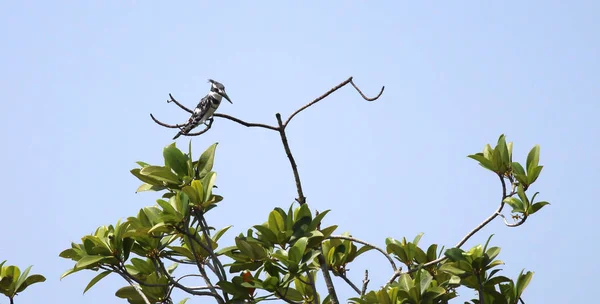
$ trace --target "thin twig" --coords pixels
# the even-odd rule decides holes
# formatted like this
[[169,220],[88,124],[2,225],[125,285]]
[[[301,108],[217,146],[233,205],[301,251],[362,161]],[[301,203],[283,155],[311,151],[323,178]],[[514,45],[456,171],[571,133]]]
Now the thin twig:
[[186,107],[180,103],[169,93],[169,95],[170,99],[166,101],[168,103],[172,102],[179,106],[180,108],[191,114],[193,114],[193,111],[190,109]]
[[208,249],[200,242],[196,239],[195,235],[192,236],[187,225],[189,220],[189,218],[184,225],[185,233],[192,241],[189,242],[190,248],[196,262],[197,267],[205,282],[209,287],[212,293],[214,298],[221,304],[225,304],[225,302],[221,296],[217,292],[214,286],[211,282],[204,268],[200,264],[200,259],[197,254],[195,249],[194,242],[195,241],[208,252]]
[[122,273],[118,272],[116,272],[120,275],[129,283],[140,296],[146,304],[151,304],[151,303],[139,286],[134,283],[131,278],[129,278]]
[[[209,245],[207,246],[209,250],[207,250],[209,254],[214,266],[217,270],[213,270],[219,279],[223,281],[227,281],[227,277],[226,273],[222,264],[216,255],[212,247],[211,239],[208,230],[208,225],[201,210],[198,210],[195,215],[199,218],[199,224],[204,236],[206,240]],[[226,293],[224,293],[224,296],[227,297]]]
[[230,120],[242,125],[246,127],[260,127],[276,131],[280,130],[276,127],[264,124],[258,123],[250,123],[234,117],[224,114],[218,113],[214,113],[213,115],[214,117],[218,117]]
[[355,85],[353,81],[353,77],[351,77],[346,80],[331,89],[325,93],[304,106],[299,109],[292,114],[290,116],[283,125],[287,126],[293,117],[300,113],[302,111],[318,102],[349,83],[351,83],[353,86],[364,99],[368,101],[373,101],[377,99],[381,96],[383,92],[385,87],[383,86],[381,90],[377,96],[373,98],[369,98],[363,94],[361,90]]
[[160,121],[153,116],[153,114],[150,114],[150,115],[154,122],[164,127],[169,128],[181,128],[185,126],[185,124],[178,124],[172,125],[164,123]]
[[361,290],[353,283],[343,274],[339,274],[339,275],[350,287],[356,291],[356,293],[360,295],[361,294]]
[[369,282],[370,282],[369,278],[369,274],[368,270],[365,270],[365,275],[363,280],[363,284],[360,295],[363,296],[366,294],[367,287]]
[[381,253],[387,258],[391,265],[394,271],[396,271],[397,267],[394,261],[390,255],[388,254],[382,249],[374,245],[362,240],[352,237],[348,236],[336,235],[332,235],[327,238],[332,239],[339,239],[348,240],[354,242],[359,243],[372,248],[380,252]]
[[[185,275],[176,280],[172,277],[166,269],[163,262],[159,259],[155,260],[159,265],[159,267],[163,273],[167,278],[172,285],[169,290],[167,294],[167,298],[169,298],[173,291],[174,287],[176,287],[183,291],[187,292],[189,294],[193,295],[206,296],[210,296],[214,297],[213,292],[209,291],[197,291],[192,288],[187,287],[179,283],[180,280],[186,277],[197,276],[201,277],[201,275],[192,275],[194,274]],[[210,287],[205,288],[210,290]]]
[[523,224],[524,224],[527,219],[527,218],[529,216],[525,215],[517,222],[510,224],[512,223],[508,223],[508,222],[503,214],[497,214],[503,219],[504,223],[507,227],[517,227]]
[[276,117],[279,126],[278,130],[280,134],[281,140],[293,171],[294,177],[295,179],[298,196],[297,200],[300,205],[306,204],[306,198],[303,193],[301,182],[296,163],[290,149],[289,145],[285,131],[285,128],[282,122],[281,115],[277,112]]
[[[506,184],[502,175],[498,175],[500,179],[502,186],[502,198],[499,206],[496,211],[463,237],[455,246],[455,248],[459,248],[467,242],[470,237],[471,237],[493,220],[500,214],[505,204],[504,200],[514,193],[507,194]],[[442,262],[448,258],[444,256],[424,264],[422,267],[426,267]],[[401,270],[397,270],[387,282],[387,284],[391,284],[401,273]],[[407,273],[413,272],[418,268],[407,271]]]

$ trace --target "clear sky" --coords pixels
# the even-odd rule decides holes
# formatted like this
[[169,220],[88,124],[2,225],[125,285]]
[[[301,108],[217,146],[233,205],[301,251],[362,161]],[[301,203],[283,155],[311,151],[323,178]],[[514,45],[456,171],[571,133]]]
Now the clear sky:
[[[287,130],[311,208],[331,211],[324,224],[340,224],[339,230],[383,246],[385,237],[410,238],[423,231],[422,246],[434,243],[451,246],[496,209],[501,191],[497,178],[466,157],[504,134],[515,143],[514,158],[523,162],[533,144],[541,144],[542,175],[532,189],[551,204],[518,228],[506,228],[498,219],[470,240],[465,248],[484,242],[493,233],[492,245],[502,246],[503,274],[515,278],[523,267],[536,273],[525,295],[526,303],[583,303],[596,292],[592,283],[600,269],[595,254],[598,250],[597,208],[600,85],[598,1],[527,1],[428,3],[356,1],[301,2],[279,1],[144,2],[138,1],[3,1],[0,11],[1,46],[0,51],[2,106],[0,125],[3,159],[0,259],[45,275],[48,279],[19,296],[16,303],[117,303],[114,293],[125,282],[111,275],[83,296],[82,292],[93,273],[80,273],[59,281],[60,274],[74,265],[57,254],[96,228],[136,214],[140,207],[154,204],[156,193],[134,193],[139,183],[129,172],[138,160],[160,164],[163,146],[170,144],[174,133],[151,122],[149,112],[167,122],[183,123],[188,115],[166,101],[169,92],[191,108],[207,92],[209,77],[224,83],[234,104],[224,103],[219,111],[250,121],[274,124],[276,111],[285,116],[350,76],[370,96],[386,85],[383,97],[372,104],[361,99],[349,86],[296,117]],[[288,207],[296,195],[292,173],[277,134],[266,130],[245,128],[224,120],[216,120],[210,133],[192,140],[196,153],[219,141],[215,168],[224,202],[208,221],[216,227],[234,224],[226,239],[264,221],[275,206]],[[379,287],[392,273],[384,258],[373,251],[351,265],[350,278],[359,282],[366,267],[371,271],[371,288]],[[341,280],[335,281],[343,297],[354,296]],[[182,137],[176,143],[185,148],[189,139]],[[188,303],[206,303],[205,299],[195,299]],[[464,300],[474,294],[463,291]]]

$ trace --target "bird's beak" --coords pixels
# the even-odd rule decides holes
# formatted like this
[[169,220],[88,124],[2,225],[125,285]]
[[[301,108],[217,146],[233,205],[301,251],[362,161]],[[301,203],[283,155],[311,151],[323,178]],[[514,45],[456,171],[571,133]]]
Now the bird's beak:
[[221,91],[220,94],[221,95],[228,101],[232,104],[232,102],[229,97],[225,91]]

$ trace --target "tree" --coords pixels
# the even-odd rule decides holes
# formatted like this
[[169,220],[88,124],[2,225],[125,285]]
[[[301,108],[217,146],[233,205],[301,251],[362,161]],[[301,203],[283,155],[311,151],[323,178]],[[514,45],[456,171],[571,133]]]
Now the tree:
[[[470,231],[452,248],[445,250],[432,243],[426,250],[418,246],[422,233],[412,240],[387,238],[384,249],[347,234],[335,235],[336,225],[322,227],[321,223],[329,211],[317,212],[312,211],[303,192],[301,180],[293,154],[287,140],[286,127],[295,116],[350,83],[365,100],[374,101],[380,97],[384,89],[373,99],[365,96],[350,77],[324,94],[297,110],[284,123],[280,114],[276,114],[277,126],[248,122],[223,114],[213,115],[249,127],[265,128],[278,133],[292,169],[297,191],[296,201],[290,206],[276,208],[267,215],[263,223],[252,226],[246,233],[235,236],[229,247],[219,244],[230,226],[216,229],[209,225],[210,217],[216,215],[224,198],[214,192],[217,174],[212,170],[217,144],[210,145],[195,161],[190,143],[185,152],[172,143],[163,149],[164,165],[153,165],[143,162],[130,172],[143,183],[137,191],[153,191],[161,193],[156,205],[142,208],[137,214],[113,225],[99,227],[94,234],[84,236],[81,241],[60,253],[60,257],[73,260],[76,265],[63,274],[61,278],[83,270],[99,272],[85,287],[84,293],[109,274],[117,274],[128,283],[115,294],[131,303],[172,303],[175,289],[188,296],[211,297],[217,303],[253,303],[276,299],[289,303],[340,303],[331,276],[339,277],[355,290],[356,296],[347,300],[351,303],[447,303],[456,297],[456,289],[461,286],[474,290],[478,297],[472,303],[523,303],[522,296],[534,273],[522,271],[515,281],[498,274],[500,248],[490,246],[491,235],[483,246],[478,245],[468,250],[461,249],[465,242],[499,215],[508,227],[518,227],[548,203],[535,201],[537,194],[530,195],[529,188],[538,178],[543,167],[539,165],[540,148],[536,145],[529,153],[524,167],[512,159],[512,144],[502,134],[494,147],[486,145],[483,151],[469,156],[499,178],[502,192],[497,209],[480,224]],[[364,253],[373,249],[385,257],[391,268],[387,285],[370,291],[368,270],[360,287],[346,277],[347,266]],[[322,277],[327,289],[326,295],[318,294],[317,276]],[[506,205],[511,207],[512,223],[501,213]],[[191,286],[187,283],[193,278],[204,281],[204,286]],[[182,126],[165,124],[150,115],[158,125],[176,129]],[[188,136],[201,135],[212,127],[212,119],[203,130]],[[170,100],[184,110],[192,112],[170,95]],[[177,303],[186,303],[187,297]]]

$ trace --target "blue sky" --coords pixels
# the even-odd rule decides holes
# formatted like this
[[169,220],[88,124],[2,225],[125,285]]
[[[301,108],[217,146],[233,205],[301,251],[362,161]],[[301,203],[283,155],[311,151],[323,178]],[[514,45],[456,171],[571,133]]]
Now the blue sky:
[[[100,225],[112,224],[155,202],[157,195],[150,193],[134,194],[139,182],[128,172],[138,160],[154,163],[162,162],[162,148],[172,142],[173,131],[156,126],[149,118],[149,112],[167,122],[184,122],[188,115],[166,101],[168,92],[192,108],[208,89],[208,77],[223,82],[234,104],[224,104],[218,111],[250,121],[274,124],[276,111],[285,116],[352,75],[366,94],[375,95],[383,84],[387,89],[379,101],[368,103],[348,86],[295,118],[287,130],[311,208],[321,210],[332,209],[324,224],[334,224],[358,237],[383,246],[385,237],[412,239],[419,232],[425,233],[421,243],[451,246],[496,209],[501,191],[497,178],[466,157],[504,133],[514,144],[515,159],[523,162],[531,146],[541,144],[541,163],[546,167],[531,191],[541,191],[539,198],[553,203],[518,228],[507,228],[497,219],[470,240],[466,248],[485,241],[490,234],[496,234],[491,243],[502,247],[503,274],[515,278],[523,267],[536,273],[524,297],[527,303],[581,303],[593,295],[592,281],[600,269],[594,253],[598,251],[597,204],[600,84],[598,3],[593,1],[531,1],[428,3],[347,1],[313,2],[236,2],[158,3],[127,1],[14,1],[1,4],[0,17],[3,45],[0,49],[2,108],[0,119],[3,197],[0,259],[24,267],[31,264],[49,280],[18,296],[16,303],[114,303],[114,292],[125,283],[111,275],[83,296],[82,291],[93,273],[80,273],[59,281],[59,275],[73,264],[58,257],[58,253]],[[265,219],[274,206],[289,206],[296,194],[292,174],[277,133],[247,128],[219,119],[209,133],[192,139],[196,153],[219,141],[216,162],[219,191],[226,199],[209,220],[216,228],[234,224],[228,239]],[[365,268],[371,270],[371,288],[379,286],[392,275],[384,258],[370,252],[351,266],[350,278],[359,281]],[[354,295],[337,279],[342,297]],[[189,138],[180,138],[177,144],[186,147]],[[473,294],[463,290],[464,300]],[[204,303],[201,298],[188,303]]]

